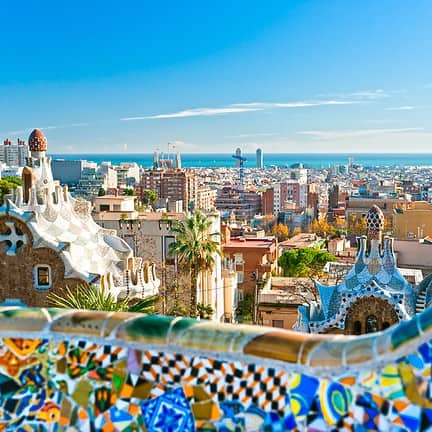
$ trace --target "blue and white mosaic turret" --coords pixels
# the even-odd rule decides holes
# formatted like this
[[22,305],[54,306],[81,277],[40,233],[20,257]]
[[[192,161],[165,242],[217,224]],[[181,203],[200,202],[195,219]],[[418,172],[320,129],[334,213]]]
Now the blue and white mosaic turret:
[[358,248],[355,263],[343,281],[335,286],[329,286],[323,285],[316,281],[316,285],[321,299],[320,305],[306,306],[299,307],[299,317],[297,325],[298,330],[316,333],[322,333],[337,330],[341,331],[345,330],[347,314],[356,302],[365,297],[384,301],[392,307],[399,321],[410,319],[415,313],[416,293],[413,287],[403,276],[397,267],[393,246],[393,239],[382,236],[384,225],[384,214],[375,204],[367,213],[367,236],[358,237]]

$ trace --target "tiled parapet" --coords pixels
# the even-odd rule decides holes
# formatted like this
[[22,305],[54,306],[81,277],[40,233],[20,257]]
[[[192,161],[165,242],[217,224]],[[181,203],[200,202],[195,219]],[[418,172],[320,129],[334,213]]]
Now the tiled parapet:
[[174,431],[311,430],[316,431],[339,430],[427,430],[432,421],[431,378],[432,346],[432,309],[383,333],[357,337],[310,335],[262,327],[227,325],[181,318],[146,316],[140,314],[69,311],[54,309],[0,309],[0,430],[45,431],[70,430],[78,431],[95,430],[108,431],[125,430]]

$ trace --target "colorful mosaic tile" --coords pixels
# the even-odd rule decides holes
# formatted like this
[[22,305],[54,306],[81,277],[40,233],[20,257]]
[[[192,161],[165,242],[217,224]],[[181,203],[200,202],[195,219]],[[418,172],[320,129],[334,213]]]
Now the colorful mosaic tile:
[[[128,315],[131,320],[114,327],[111,338],[100,337],[100,329],[110,325],[108,314],[100,313],[98,318],[103,325],[92,334],[81,334],[80,328],[85,325],[86,315],[80,311],[77,329],[61,324],[62,314],[57,311],[43,311],[47,323],[42,324],[40,310],[0,310],[0,431],[114,431],[291,431],[432,431],[432,357],[431,352],[432,340],[415,332],[407,332],[404,341],[398,328],[390,328],[383,334],[379,333],[358,338],[312,336],[270,329],[252,328],[186,321],[185,325],[178,321],[170,325],[171,318],[163,317],[158,329],[158,317],[151,317],[148,336],[142,315]],[[192,332],[204,325],[206,335],[213,328],[213,340],[218,348],[216,353],[207,350],[208,341],[201,347]],[[428,309],[412,323],[403,327],[421,326],[432,312]],[[21,313],[26,318],[28,329],[22,324],[16,334],[12,330]],[[36,329],[31,329],[32,313],[38,323]],[[74,313],[67,312],[67,322],[73,322]],[[322,355],[330,349],[333,355]],[[195,346],[190,345],[191,340],[197,341]],[[19,337],[25,330],[26,338]],[[132,323],[136,316],[139,324]],[[95,320],[94,312],[89,319]]]

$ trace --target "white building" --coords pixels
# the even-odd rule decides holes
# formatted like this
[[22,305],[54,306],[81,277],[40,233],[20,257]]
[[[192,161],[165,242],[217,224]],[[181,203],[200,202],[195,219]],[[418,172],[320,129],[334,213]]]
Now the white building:
[[138,165],[134,162],[125,162],[120,165],[114,167],[117,173],[117,183],[118,187],[123,189],[128,187],[132,187],[140,183],[140,170]]
[[16,144],[7,138],[1,146],[0,144],[0,161],[11,167],[21,167],[25,166],[29,153],[29,149],[27,145],[24,140],[18,139]]

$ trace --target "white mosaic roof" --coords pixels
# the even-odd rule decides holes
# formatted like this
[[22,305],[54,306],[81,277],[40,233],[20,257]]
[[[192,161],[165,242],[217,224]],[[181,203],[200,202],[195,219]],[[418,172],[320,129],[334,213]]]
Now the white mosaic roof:
[[[89,202],[81,199],[74,199],[69,193],[66,186],[62,187],[52,178],[51,159],[42,154],[37,159],[30,162],[31,167],[24,170],[32,177],[32,184],[27,202],[24,202],[23,187],[17,188],[13,199],[7,199],[5,204],[0,208],[0,214],[8,214],[19,219],[25,223],[32,233],[35,248],[48,247],[58,251],[65,264],[65,278],[78,278],[92,282],[96,282],[101,279],[110,284],[117,295],[122,295],[123,290],[128,293],[140,293],[139,297],[156,294],[160,281],[154,277],[150,277],[150,282],[142,286],[144,278],[138,276],[139,286],[133,286],[125,265],[133,256],[132,250],[126,242],[116,235],[115,230],[106,230],[95,223],[90,214],[91,206]],[[140,260],[133,259],[134,269],[140,276],[143,271]],[[16,247],[8,248],[8,253],[15,254]],[[19,240],[15,235],[13,245]],[[8,240],[2,236],[0,242]],[[12,229],[10,235],[16,232]]]

